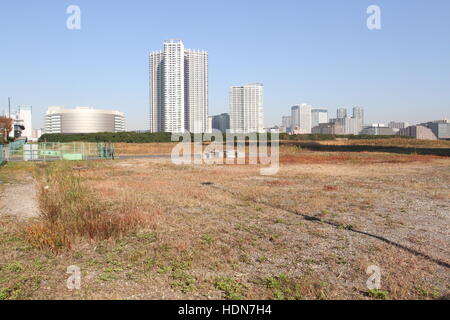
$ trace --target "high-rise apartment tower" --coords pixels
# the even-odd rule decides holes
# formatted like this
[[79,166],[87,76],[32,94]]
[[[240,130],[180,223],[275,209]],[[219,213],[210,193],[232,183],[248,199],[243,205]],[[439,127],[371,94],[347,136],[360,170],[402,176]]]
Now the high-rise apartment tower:
[[231,87],[229,92],[230,100],[230,128],[232,133],[244,133],[263,132],[264,130],[263,92],[263,84],[258,83],[240,86]]
[[165,132],[180,133],[186,130],[195,133],[200,133],[207,132],[208,128],[208,53],[204,51],[200,51],[185,49],[183,42],[179,40],[168,40],[164,42],[164,47],[163,51],[151,52],[150,57],[150,132]]

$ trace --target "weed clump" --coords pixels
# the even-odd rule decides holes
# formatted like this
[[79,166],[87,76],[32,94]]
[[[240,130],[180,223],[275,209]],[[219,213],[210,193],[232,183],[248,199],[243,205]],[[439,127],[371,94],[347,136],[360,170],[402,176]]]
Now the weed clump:
[[387,299],[388,295],[388,293],[389,292],[380,290],[374,289],[369,289],[368,291],[368,295],[373,298],[377,299],[381,299],[383,300]]
[[221,278],[217,278],[214,284],[215,288],[223,292],[224,294],[225,299],[230,300],[240,300],[244,299],[242,287],[240,283],[233,279],[226,277],[219,277]]
[[121,237],[128,232],[136,230],[138,226],[142,226],[146,221],[146,216],[134,206],[124,202],[118,206],[113,203],[108,203],[100,199],[82,183],[82,177],[76,175],[68,163],[51,163],[53,164],[40,167],[36,173],[39,182],[39,195],[40,219],[26,227],[25,233],[28,240],[32,245],[42,248],[49,248],[55,251],[65,248],[71,248],[73,242],[76,237],[84,237],[95,240],[116,239]]
[[271,289],[273,295],[273,299],[278,300],[293,300],[304,299],[301,293],[301,289],[298,283],[290,279],[284,274],[280,274],[279,276],[273,277],[267,277],[264,281],[267,287],[267,288]]

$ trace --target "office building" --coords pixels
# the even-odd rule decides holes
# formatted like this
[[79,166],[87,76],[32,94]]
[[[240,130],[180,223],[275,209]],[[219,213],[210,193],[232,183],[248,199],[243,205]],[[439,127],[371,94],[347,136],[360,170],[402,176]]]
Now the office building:
[[66,109],[63,107],[56,106],[54,107],[49,107],[45,117],[45,133],[87,133],[110,132],[123,132],[126,130],[125,123],[125,116],[123,112],[108,110],[100,110],[89,107],[77,107],[74,109]]
[[369,126],[364,127],[360,133],[362,135],[381,135],[385,136],[390,135],[395,135],[396,131],[393,129],[382,124],[377,123],[379,124],[373,124]]
[[222,131],[220,132],[226,133],[230,128],[230,115],[227,113],[223,113],[223,114],[212,116],[212,129]]
[[259,83],[255,83],[242,86],[237,86],[231,87],[229,92],[230,106],[230,129],[232,133],[241,133],[264,132],[264,122],[263,99],[263,85]]
[[324,109],[312,109],[311,113],[312,121],[311,127],[313,128],[323,123],[328,123],[328,110]]
[[437,140],[436,136],[431,129],[421,125],[413,125],[415,126],[410,126],[406,128],[402,129],[397,133],[399,136],[403,136],[415,138],[419,140]]
[[359,122],[359,120],[352,117],[347,117],[343,119],[342,119],[344,126],[344,134],[351,135],[358,135],[359,133],[362,129],[362,127],[360,131]]
[[290,116],[283,116],[282,119],[282,127],[283,127],[288,131],[290,130],[291,126],[291,121],[292,117]]
[[357,135],[361,132],[364,126],[364,109],[360,107],[354,107],[353,110],[353,116],[349,117],[345,108],[339,108],[337,111],[337,118],[329,121],[344,126],[344,134]]
[[364,124],[364,109],[361,107],[354,107],[353,110],[353,118],[355,119],[356,123],[356,134],[358,134],[363,130]]
[[299,134],[311,134],[312,124],[312,107],[307,104],[302,104],[300,105],[296,105],[291,108],[292,113],[291,117],[292,125],[292,131],[293,131]]
[[343,119],[347,117],[347,109],[345,108],[340,108],[338,109],[337,110],[337,119]]
[[291,127],[290,125],[291,131],[292,131],[297,128],[298,129],[300,124],[299,123],[300,116],[299,111],[300,110],[299,106],[293,106],[291,109]]
[[186,130],[195,133],[202,133],[208,131],[208,53],[204,51],[191,50],[185,48],[183,42],[179,40],[168,40],[164,42],[164,47],[163,51],[151,52],[150,58],[150,132],[165,132],[180,133]]
[[410,125],[409,124],[408,122],[399,122],[391,121],[388,125],[389,128],[394,129],[399,129],[397,130],[406,128]]
[[439,139],[450,139],[450,122],[447,120],[438,120],[430,122],[429,122],[421,124],[421,125],[431,129],[435,136]]
[[322,123],[317,126],[312,128],[312,133],[315,134],[323,134],[340,135],[344,134],[344,129],[343,125],[339,122],[331,122],[327,123]]

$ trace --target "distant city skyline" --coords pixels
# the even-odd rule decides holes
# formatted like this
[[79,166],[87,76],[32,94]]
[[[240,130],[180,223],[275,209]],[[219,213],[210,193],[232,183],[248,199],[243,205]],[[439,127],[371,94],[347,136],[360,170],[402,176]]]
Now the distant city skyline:
[[[73,3],[66,1],[57,2],[46,0],[35,2],[20,0],[0,3],[0,37],[4,46],[0,53],[2,76],[0,80],[0,111],[8,112],[8,97],[12,98],[12,109],[19,105],[33,105],[33,128],[43,128],[46,109],[50,106],[59,105],[68,107],[90,106],[100,109],[119,110],[127,114],[129,130],[149,130],[148,55],[167,39],[182,39],[191,48],[201,48],[209,52],[209,116],[229,112],[228,88],[237,84],[259,82],[264,84],[265,127],[279,125],[282,116],[287,116],[292,105],[304,103],[332,110],[342,107],[364,106],[366,123],[387,123],[391,121],[418,123],[450,117],[450,43],[443,40],[448,38],[450,2],[442,0],[423,2],[374,0],[322,1],[287,0],[276,2],[244,2],[231,0],[225,3],[200,1],[161,3],[135,2],[131,5],[125,2],[77,1],[82,13],[81,30],[67,30],[66,25],[66,8]],[[366,8],[372,4],[380,5],[382,15],[382,29],[370,31],[366,25]],[[180,9],[172,13],[169,24],[166,16],[152,15],[149,19],[148,12],[165,12],[175,6]],[[283,52],[283,58],[274,60],[274,52]],[[261,20],[247,19],[257,13]],[[239,2],[239,11],[233,10]],[[290,49],[283,50],[287,43]]]

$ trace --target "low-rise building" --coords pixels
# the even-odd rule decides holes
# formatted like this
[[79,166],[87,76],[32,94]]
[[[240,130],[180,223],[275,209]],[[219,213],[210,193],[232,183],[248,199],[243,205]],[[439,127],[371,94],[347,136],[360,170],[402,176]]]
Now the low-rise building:
[[397,134],[401,136],[412,137],[421,140],[437,140],[436,136],[431,129],[421,125],[417,125],[413,126],[410,126],[406,128],[400,130]]
[[345,133],[344,127],[339,120],[335,122],[326,123],[322,123],[312,129],[312,133],[315,134],[326,134],[337,135],[341,135]]
[[393,129],[398,132],[401,128],[402,129],[409,127],[411,125],[407,122],[399,122],[391,121],[388,125],[389,128]]
[[360,134],[365,135],[395,135],[396,133],[397,132],[393,129],[382,124],[372,124],[371,126],[367,126],[362,130]]
[[125,116],[122,112],[110,110],[101,110],[88,107],[78,107],[74,109],[66,109],[63,107],[49,107],[45,117],[45,133],[87,133],[110,132],[125,132]]
[[447,120],[436,120],[438,121],[434,121],[426,123],[421,124],[421,125],[426,127],[432,130],[432,131],[438,139],[450,139],[450,122]]

